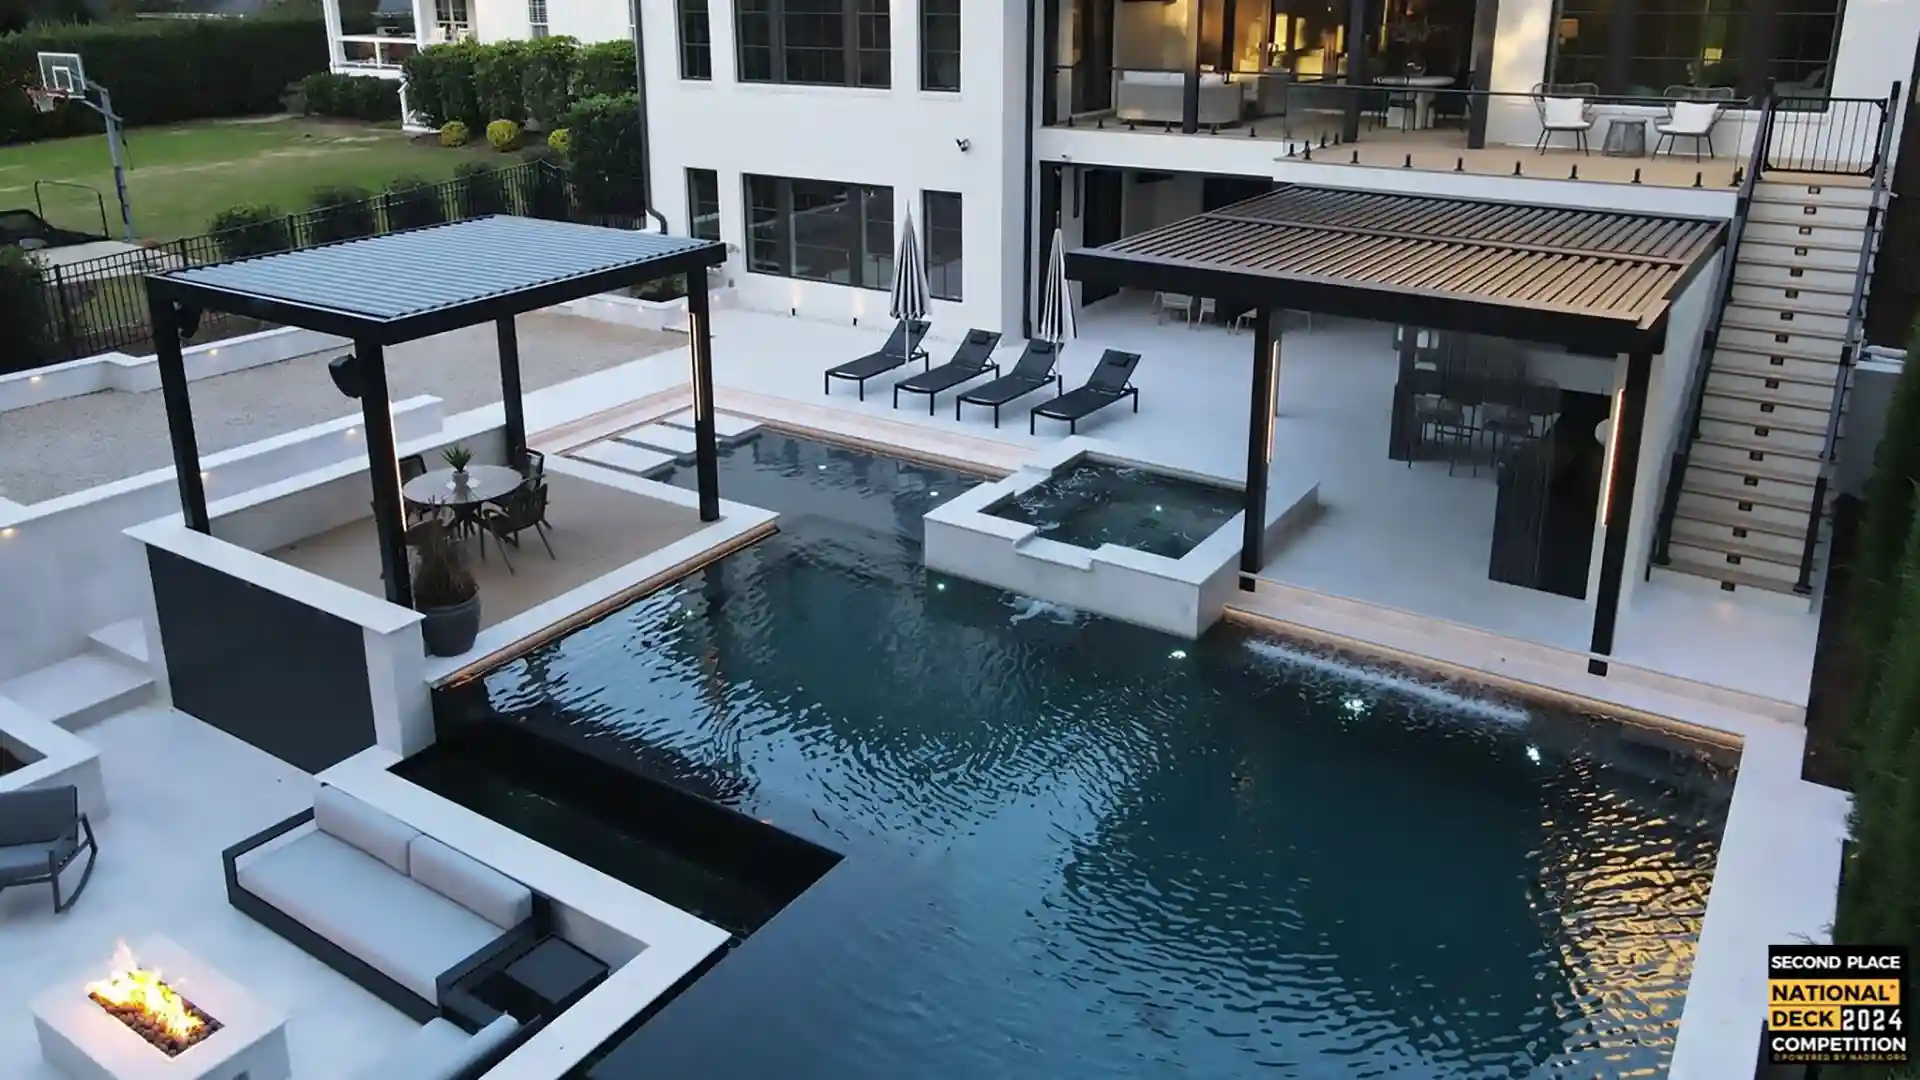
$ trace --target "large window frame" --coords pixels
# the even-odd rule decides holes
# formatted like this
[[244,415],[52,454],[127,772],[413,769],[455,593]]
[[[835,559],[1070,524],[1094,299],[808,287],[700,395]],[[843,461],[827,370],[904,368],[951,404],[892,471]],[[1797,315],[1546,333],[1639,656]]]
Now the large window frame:
[[881,291],[891,289],[895,228],[892,188],[845,182],[746,174],[741,185],[747,221],[746,250],[748,272]]
[[680,74],[681,80],[696,81],[711,81],[713,77],[712,40],[708,0],[676,0],[676,16]]
[[529,32],[530,39],[544,39],[550,35],[550,28],[548,10],[548,0],[528,0]]
[[959,92],[961,88],[961,0],[920,0],[920,86],[924,92]]
[[1785,96],[1827,96],[1845,14],[1845,0],[1556,0],[1546,79],[1551,84],[1592,82],[1609,96],[1658,96],[1671,86],[1731,87],[1740,99],[1759,100],[1774,83]]
[[689,235],[694,238],[715,241],[721,240],[719,178],[716,170],[690,167],[685,170],[688,196]]
[[737,0],[735,7],[737,78],[744,83],[838,86],[878,89],[891,88],[890,0]]
[[922,193],[922,216],[925,238],[924,258],[931,298],[958,302],[963,300],[963,232],[964,208],[961,193],[927,190]]

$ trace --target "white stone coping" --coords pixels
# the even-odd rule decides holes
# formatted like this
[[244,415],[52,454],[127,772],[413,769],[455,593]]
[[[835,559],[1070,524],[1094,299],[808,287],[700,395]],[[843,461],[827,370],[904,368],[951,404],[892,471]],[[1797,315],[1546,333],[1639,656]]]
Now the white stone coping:
[[77,790],[80,810],[97,824],[110,812],[97,748],[90,742],[52,722],[35,715],[7,697],[0,697],[0,744],[25,764],[0,776],[0,792],[52,788],[73,784]]
[[387,771],[400,756],[377,746],[319,773],[320,781],[334,786],[521,883],[569,911],[581,915],[634,942],[639,949],[601,985],[526,1042],[487,1074],[489,1080],[556,1080],[730,939],[728,932]]
[[[484,668],[500,661],[490,659],[541,633],[641,587],[777,521],[777,513],[723,499],[720,504],[721,518],[681,539],[482,631],[469,651],[455,658],[428,657],[426,664],[426,681],[436,685],[468,670]],[[570,458],[555,456],[547,458],[547,470],[697,511],[698,493]]]
[[[156,936],[135,943],[134,960],[142,969],[157,970],[166,983],[220,1024],[222,1028],[178,1056],[168,1057],[90,999],[84,986],[112,972],[114,946],[103,947],[99,960],[89,970],[72,974],[34,998],[31,1008],[44,1053],[65,1058],[68,1047],[82,1055],[85,1061],[57,1061],[56,1066],[93,1065],[97,1076],[120,1080],[196,1080],[203,1077],[251,1076],[255,1080],[284,1080],[290,1074],[284,1028],[286,1017],[166,937]],[[49,1047],[49,1035],[64,1041],[68,1045]]]

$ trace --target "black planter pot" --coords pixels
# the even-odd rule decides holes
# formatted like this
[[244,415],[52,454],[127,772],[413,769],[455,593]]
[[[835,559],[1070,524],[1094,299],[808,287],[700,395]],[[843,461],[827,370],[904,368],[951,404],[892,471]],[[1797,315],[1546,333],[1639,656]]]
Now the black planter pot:
[[420,609],[423,615],[422,634],[428,654],[439,657],[452,657],[461,655],[471,649],[480,629],[481,605],[477,591],[467,602],[450,607]]

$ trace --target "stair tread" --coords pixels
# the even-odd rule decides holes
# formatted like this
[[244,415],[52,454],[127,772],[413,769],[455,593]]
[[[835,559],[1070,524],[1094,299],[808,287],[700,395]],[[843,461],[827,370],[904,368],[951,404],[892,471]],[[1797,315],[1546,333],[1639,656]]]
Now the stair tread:
[[1795,594],[1792,584],[1778,581],[1746,572],[1737,567],[1701,563],[1681,557],[1670,557],[1666,569],[1676,571],[1711,580],[1791,595]]
[[1703,434],[1694,438],[1695,444],[1704,444],[1744,451],[1759,451],[1770,456],[1785,457],[1809,461],[1819,461],[1821,456],[1818,450],[1778,447],[1770,445],[1759,439],[1749,439],[1708,435]]
[[1840,361],[1838,356],[1819,356],[1776,345],[1763,346],[1757,345],[1748,345],[1736,342],[1717,341],[1715,347],[1716,353],[1730,351],[1760,357],[1764,360],[1774,356],[1813,363],[1839,365]]
[[[1770,334],[1784,333],[1796,337],[1810,337],[1841,342],[1845,341],[1845,330],[1814,329],[1795,321],[1762,318],[1751,321],[1730,317],[1736,307],[1742,305],[1730,304],[1721,322],[1722,329],[1730,328],[1750,330]],[[1744,307],[1743,310],[1762,314],[1776,314],[1778,309],[1768,309]],[[1846,316],[1832,316],[1839,319]]]
[[[1777,239],[1764,236],[1743,233],[1740,243],[1743,249],[1749,244],[1786,248],[1801,248],[1839,252],[1857,255],[1860,249],[1858,245],[1851,246],[1839,244],[1825,243],[1807,238],[1783,238]],[[1762,221],[1758,224],[1782,224]]]
[[1761,462],[1750,461],[1735,463],[1690,457],[1688,461],[1689,470],[1696,468],[1719,473],[1743,477],[1750,477],[1782,483],[1804,486],[1811,488],[1816,480],[1812,477],[1796,474],[1790,471],[1773,467]]
[[[1798,569],[1799,555],[1770,550],[1737,540],[1699,537],[1677,532],[1669,538],[1672,544],[1718,552]],[[1739,571],[1737,565],[1727,568]]]
[[608,439],[569,451],[567,456],[593,464],[641,476],[673,461],[672,456],[652,449],[647,449]]
[[[1793,195],[1765,193],[1759,189],[1762,185],[1756,185],[1756,190],[1750,201],[1755,204],[1801,207],[1810,205],[1824,208],[1866,210],[1866,206],[1859,203],[1846,201],[1828,202],[1819,201],[1821,197],[1801,190]],[[1788,190],[1796,190],[1799,186],[1793,185]]]
[[1805,533],[1805,527],[1765,521],[1757,521],[1745,516],[1734,513],[1724,514],[1710,510],[1678,506],[1675,511],[1675,519],[1684,519],[1721,527],[1744,529],[1750,532],[1763,532],[1772,535],[1794,538],[1803,538]]
[[1740,425],[1745,427],[1764,428],[1801,434],[1824,437],[1826,433],[1824,425],[1813,425],[1778,419],[1774,416],[1749,417],[1745,416],[1730,416],[1725,414],[1709,412],[1703,409],[1701,416],[1703,420]]
[[145,689],[153,684],[152,677],[102,655],[84,653],[0,683],[0,697],[6,697],[35,715],[55,723],[119,697]]
[[1795,498],[1739,487],[1697,483],[1701,478],[1689,474],[1683,484],[1682,493],[1748,503],[1793,512],[1802,512],[1810,509],[1810,501],[1805,498]]
[[1746,379],[1769,380],[1832,389],[1840,370],[1837,362],[1830,365],[1831,371],[1818,374],[1797,372],[1784,365],[1771,365],[1762,355],[1729,350],[1741,357],[1752,357],[1752,361],[1740,360],[1730,357],[1715,356],[1710,374],[1719,374]]
[[1750,390],[1733,388],[1721,388],[1710,384],[1703,390],[1706,398],[1723,398],[1809,410],[1824,413],[1829,407],[1830,401],[1810,402],[1784,397],[1776,392],[1763,389]]
[[1812,285],[1800,283],[1798,278],[1786,282],[1741,277],[1737,263],[1734,280],[1734,285],[1755,288],[1786,290],[1819,293],[1838,296],[1852,296],[1852,289],[1848,287]]
[[144,622],[138,618],[130,618],[92,631],[88,636],[90,643],[114,656],[145,664],[148,660],[148,647]]

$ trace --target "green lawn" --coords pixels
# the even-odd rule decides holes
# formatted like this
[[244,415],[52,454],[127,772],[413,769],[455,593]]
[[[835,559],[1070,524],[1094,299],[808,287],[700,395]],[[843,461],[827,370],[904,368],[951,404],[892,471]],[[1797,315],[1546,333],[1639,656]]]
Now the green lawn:
[[[490,152],[484,144],[458,150],[416,145],[398,129],[344,121],[275,119],[203,121],[175,126],[134,129],[128,133],[130,165],[127,179],[135,229],[144,238],[167,239],[203,233],[214,214],[239,203],[266,203],[291,213],[307,209],[311,191],[318,186],[348,184],[377,189],[402,174],[444,180],[462,162],[476,160],[513,164],[513,158]],[[111,234],[119,234],[110,159],[104,135],[0,147],[0,209],[34,206],[34,180],[61,180],[91,185],[105,197]],[[42,188],[48,216],[56,226],[98,228],[98,216],[90,196],[67,189]]]

